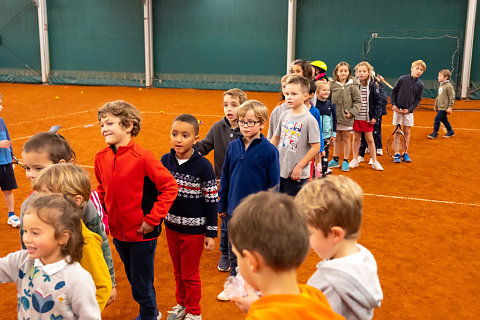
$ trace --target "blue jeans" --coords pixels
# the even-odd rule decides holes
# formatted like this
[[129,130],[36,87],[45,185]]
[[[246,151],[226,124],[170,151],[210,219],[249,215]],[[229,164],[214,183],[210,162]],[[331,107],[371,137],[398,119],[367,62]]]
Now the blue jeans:
[[297,181],[293,180],[289,178],[280,178],[280,187],[279,192],[284,193],[295,197],[305,183],[308,182],[308,178]]
[[226,217],[222,218],[222,225],[224,222],[227,233],[226,231],[227,249],[227,253],[229,258],[230,264],[230,276],[236,276],[237,272],[236,273],[237,262],[237,258],[233,251],[231,242],[229,241],[228,236],[228,228],[232,215],[227,214]]
[[127,242],[118,240],[113,237],[113,243],[124,265],[127,278],[131,285],[132,295],[134,299],[140,306],[140,319],[151,320],[156,319],[158,314],[154,284],[154,260],[157,243],[157,239],[140,242]]
[[227,256],[229,255],[228,246],[228,228],[226,220],[227,220],[227,217],[221,217],[220,231],[220,251],[222,255]]
[[448,120],[448,115],[446,111],[447,110],[438,110],[434,122],[433,134],[438,134],[440,123],[441,121],[445,126],[446,128],[449,133],[453,132],[453,130]]

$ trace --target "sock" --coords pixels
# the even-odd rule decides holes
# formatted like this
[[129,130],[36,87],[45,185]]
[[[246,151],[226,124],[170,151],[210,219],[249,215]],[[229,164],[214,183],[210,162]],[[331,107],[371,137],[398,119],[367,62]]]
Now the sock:
[[333,159],[337,162],[339,161],[339,157],[335,157],[334,155]]
[[9,212],[8,215],[8,217],[10,217],[16,214],[13,212]]
[[344,162],[348,162],[348,159],[343,159]]

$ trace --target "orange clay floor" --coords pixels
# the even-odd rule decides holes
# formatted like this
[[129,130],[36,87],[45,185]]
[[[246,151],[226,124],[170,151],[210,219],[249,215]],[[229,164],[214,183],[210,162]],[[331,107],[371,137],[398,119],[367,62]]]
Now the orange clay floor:
[[[422,105],[415,113],[415,125],[409,150],[413,163],[394,164],[387,154],[378,158],[385,170],[381,172],[374,171],[365,163],[345,174],[359,183],[365,192],[363,225],[359,242],[371,250],[376,258],[384,297],[381,308],[375,311],[375,319],[475,319],[479,313],[480,265],[480,218],[480,192],[476,185],[480,180],[479,142],[480,136],[480,103],[476,101],[457,101],[456,109],[476,109],[476,111],[456,111],[449,117],[457,135],[453,138],[432,140],[425,138],[431,131],[435,114],[431,109],[432,100],[424,100]],[[96,117],[96,109],[107,101],[122,99],[134,104],[142,111],[144,119],[142,129],[136,140],[160,157],[170,149],[169,130],[172,119],[180,113],[191,113],[204,123],[200,127],[200,137],[204,137],[212,124],[222,118],[222,91],[179,89],[142,89],[127,87],[102,87],[29,85],[0,83],[4,109],[0,115],[5,121],[11,135],[15,154],[20,157],[23,143],[34,133],[47,130],[53,125],[62,125],[60,132],[70,143],[77,155],[76,162],[89,171],[94,189],[93,161],[95,154],[104,144]],[[243,319],[244,315],[239,312],[234,304],[216,301],[216,296],[222,289],[227,274],[216,271],[219,255],[218,240],[216,250],[204,253],[201,263],[202,293],[202,313],[204,319]],[[173,273],[164,234],[159,239],[155,262],[155,284],[159,309],[163,314],[176,304],[174,294],[175,289]],[[118,299],[103,311],[103,319],[134,319],[138,313],[137,304],[133,301],[121,261],[112,245],[116,272]],[[0,256],[20,249],[18,230],[6,225],[7,216],[4,202],[0,201],[1,218],[0,229]],[[0,304],[1,319],[14,319],[16,315],[16,290],[14,284],[2,284],[1,289],[3,298]],[[22,202],[31,190],[22,168],[16,166],[15,171],[19,187],[15,192],[15,209],[18,214]],[[297,273],[299,282],[304,283],[314,271],[318,258],[311,252]],[[277,93],[248,92],[248,97],[262,101],[272,110],[280,98]],[[392,114],[390,110],[383,123],[384,145],[393,128],[391,121]],[[336,168],[333,174],[341,174]]]

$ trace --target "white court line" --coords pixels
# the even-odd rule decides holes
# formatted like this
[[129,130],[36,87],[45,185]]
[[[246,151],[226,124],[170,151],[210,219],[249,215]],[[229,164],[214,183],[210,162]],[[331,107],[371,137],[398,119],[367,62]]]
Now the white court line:
[[376,194],[364,193],[364,195],[369,196],[385,198],[399,199],[406,200],[410,200],[427,202],[431,202],[445,204],[463,205],[467,206],[471,206],[480,207],[480,204],[474,203],[467,203],[448,201],[441,200],[437,200],[418,198],[411,197],[395,196],[388,195]]
[[[454,130],[456,131],[457,130],[476,131],[480,131],[480,129],[478,128],[457,128],[455,126]],[[433,129],[433,126],[429,127],[425,126],[415,126],[414,124],[413,128],[431,129]],[[390,126],[394,127],[393,125]]]
[[[159,112],[151,111],[144,111],[146,112],[142,112],[142,114],[159,114],[174,115],[178,115],[181,113],[173,113],[163,112],[157,111]],[[220,115],[216,115],[202,114],[198,114],[192,113],[191,115],[195,116],[212,117],[216,117],[221,118],[225,116]]]
[[94,111],[93,108],[92,110],[88,110],[71,113],[58,115],[49,117],[34,119],[35,120],[30,120],[13,123],[9,123],[9,126],[14,125],[22,124],[27,123],[37,122],[39,121],[51,119],[58,118],[66,116],[74,115]]
[[[65,128],[61,128],[62,132],[63,131],[80,128],[94,127],[97,123],[95,122],[96,123],[91,123],[82,125]],[[28,135],[30,136],[25,136],[12,139],[10,140],[12,141],[16,141],[21,140],[28,139],[34,135]]]

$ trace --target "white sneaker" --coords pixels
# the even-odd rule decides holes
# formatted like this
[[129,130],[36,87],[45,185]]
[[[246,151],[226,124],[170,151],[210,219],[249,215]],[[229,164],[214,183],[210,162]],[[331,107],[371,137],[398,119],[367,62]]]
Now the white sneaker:
[[7,221],[7,224],[15,228],[18,228],[20,226],[20,222],[19,218],[15,215],[13,215],[9,217]]
[[185,316],[184,320],[202,320],[202,316],[200,315],[194,315],[189,313]]
[[383,156],[383,150],[381,149],[377,149],[376,152],[377,155],[379,156]]
[[374,164],[373,163],[373,159],[371,157],[368,163],[370,165]]
[[351,168],[355,168],[359,166],[359,164],[357,160],[356,159],[352,159],[349,164],[350,169]]
[[[177,305],[173,307],[171,311],[167,311],[168,314],[167,319],[168,320],[177,320],[181,319],[185,316],[186,308],[185,306],[182,306],[178,304]],[[158,317],[157,320],[159,319]]]
[[372,168],[378,171],[383,171],[383,166],[382,168],[381,164],[377,161],[372,164]]
[[331,174],[333,172],[329,167],[327,170],[327,174]]
[[358,156],[357,161],[359,163],[364,162],[364,157],[360,156]]
[[224,285],[224,289],[217,297],[218,300],[223,301],[230,301],[232,297],[236,296],[241,297],[246,296],[246,294],[244,288],[244,282],[245,284],[243,277],[242,278],[240,274],[237,274],[237,276],[229,276],[227,280]]

